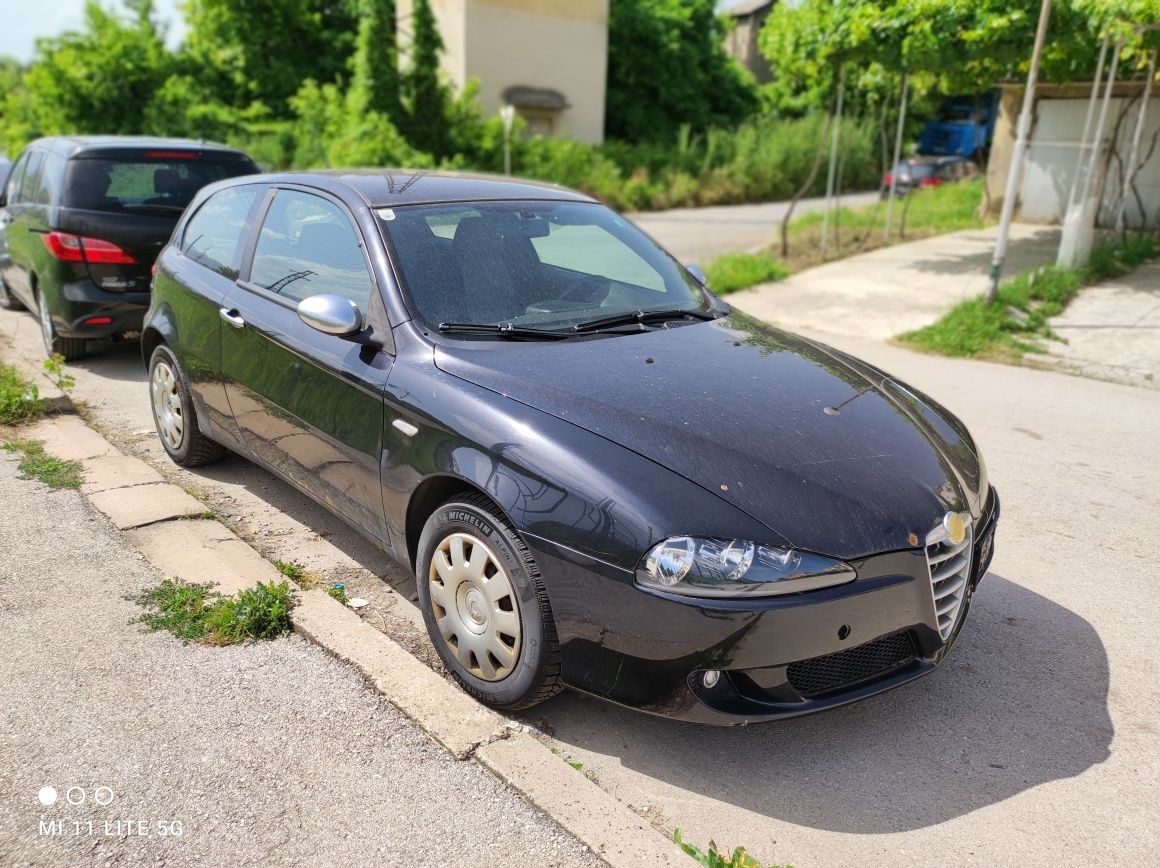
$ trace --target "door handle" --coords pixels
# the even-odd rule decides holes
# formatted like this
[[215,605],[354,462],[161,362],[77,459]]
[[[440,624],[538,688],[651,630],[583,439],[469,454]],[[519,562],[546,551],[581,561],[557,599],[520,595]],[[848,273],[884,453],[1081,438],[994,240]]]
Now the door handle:
[[236,309],[229,309],[222,307],[219,311],[221,318],[235,328],[242,329],[245,325],[245,321],[243,317],[237,313]]

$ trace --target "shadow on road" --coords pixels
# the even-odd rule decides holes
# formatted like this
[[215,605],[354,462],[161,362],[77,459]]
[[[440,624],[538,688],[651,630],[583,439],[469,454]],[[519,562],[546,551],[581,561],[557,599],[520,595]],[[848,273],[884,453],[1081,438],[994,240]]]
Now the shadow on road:
[[[928,677],[862,703],[799,720],[729,729],[701,727],[646,716],[578,694],[565,693],[532,713],[554,728],[558,741],[615,758],[620,766],[670,786],[772,818],[824,830],[866,834],[896,832],[931,826],[999,802],[1044,783],[1077,775],[1107,758],[1114,731],[1107,707],[1109,669],[1105,650],[1094,628],[1072,611],[992,573],[983,581],[961,640],[944,666]],[[626,792],[653,786],[636,778],[626,786]],[[695,796],[686,809],[705,812]],[[679,808],[669,817],[680,825]]]

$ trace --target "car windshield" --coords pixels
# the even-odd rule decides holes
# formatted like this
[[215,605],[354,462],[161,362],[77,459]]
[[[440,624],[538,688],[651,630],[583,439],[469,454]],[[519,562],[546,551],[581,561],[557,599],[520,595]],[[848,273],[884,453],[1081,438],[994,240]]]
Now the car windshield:
[[558,330],[641,311],[706,311],[712,302],[692,277],[660,247],[620,215],[595,203],[539,201],[511,202],[479,202],[399,207],[377,212],[403,273],[405,287],[416,316],[434,329],[443,324],[503,325],[522,329]]
[[249,160],[211,157],[189,154],[162,152],[155,154],[147,152],[139,156],[120,158],[78,158],[70,162],[65,185],[64,204],[75,209],[95,211],[148,211],[181,213],[202,186],[226,178],[254,173],[258,170]]

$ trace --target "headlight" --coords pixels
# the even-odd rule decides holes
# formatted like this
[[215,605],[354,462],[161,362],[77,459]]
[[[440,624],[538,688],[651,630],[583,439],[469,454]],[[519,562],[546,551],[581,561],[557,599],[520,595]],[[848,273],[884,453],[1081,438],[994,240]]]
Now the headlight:
[[817,555],[741,540],[683,537],[671,537],[655,545],[644,557],[636,572],[637,581],[642,586],[695,597],[724,597],[767,596],[797,593],[847,583],[856,577],[855,570],[846,563]]

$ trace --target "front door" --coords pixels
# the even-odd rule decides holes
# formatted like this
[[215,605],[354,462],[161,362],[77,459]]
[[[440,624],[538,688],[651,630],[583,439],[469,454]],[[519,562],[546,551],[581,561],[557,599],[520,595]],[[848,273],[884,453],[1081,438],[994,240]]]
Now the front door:
[[366,316],[375,287],[360,234],[342,205],[328,198],[296,189],[278,189],[267,210],[248,271],[222,306],[223,369],[230,405],[243,440],[255,456],[338,513],[385,542],[379,469],[384,407],[384,387],[393,358],[385,352],[315,330],[297,317],[296,306],[301,299],[320,294],[337,294],[352,299]]

